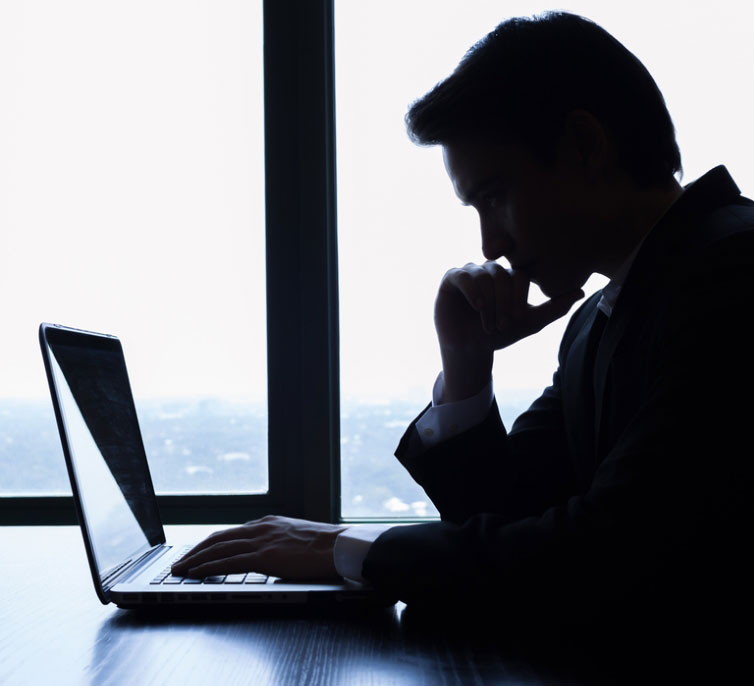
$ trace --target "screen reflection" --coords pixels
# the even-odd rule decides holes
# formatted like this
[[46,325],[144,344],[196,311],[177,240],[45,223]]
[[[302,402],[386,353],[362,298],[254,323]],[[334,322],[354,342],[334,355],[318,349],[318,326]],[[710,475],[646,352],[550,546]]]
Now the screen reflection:
[[118,341],[92,337],[92,345],[48,341],[51,365],[66,429],[68,445],[84,515],[100,577],[104,577],[127,560],[163,541],[163,533],[129,384],[122,350]]

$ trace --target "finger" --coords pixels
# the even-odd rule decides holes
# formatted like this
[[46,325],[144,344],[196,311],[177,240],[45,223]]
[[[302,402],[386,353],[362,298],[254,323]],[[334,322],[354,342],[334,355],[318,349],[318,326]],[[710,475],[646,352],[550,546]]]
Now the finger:
[[463,268],[455,268],[447,271],[441,283],[440,290],[445,292],[458,293],[463,297],[471,309],[479,313],[483,305],[483,300],[481,292],[468,267],[477,265],[468,265]]
[[180,561],[172,565],[171,570],[175,572],[181,573],[189,569],[208,562],[231,557],[235,555],[248,553],[256,551],[256,545],[249,539],[244,539],[240,540],[219,542],[190,556],[184,558]]
[[511,294],[511,309],[513,318],[520,321],[526,314],[528,303],[528,297],[530,285],[530,280],[528,275],[522,270],[513,270],[510,272]]
[[505,271],[500,265],[494,262],[489,261],[483,266],[468,262],[463,268],[452,269],[446,274],[447,284],[452,287],[461,294],[472,309],[479,313],[481,325],[486,333],[492,333],[496,327],[496,301],[493,274],[498,271]]
[[473,265],[466,265],[473,268],[471,272],[480,294],[479,309],[483,329],[488,335],[496,329],[497,325],[496,321],[498,308],[496,294],[495,273],[503,268],[495,262],[487,262],[483,266]]
[[181,559],[185,559],[195,554],[200,551],[205,549],[218,542],[223,540],[227,540],[230,538],[239,538],[240,530],[241,526],[236,528],[223,530],[214,532],[201,541],[189,550]]
[[510,276],[507,270],[495,262],[487,262],[484,267],[492,274],[494,293],[494,329],[499,331],[504,329],[507,325],[511,314],[511,305],[512,289]]
[[555,297],[540,305],[530,307],[529,312],[530,333],[536,333],[549,324],[567,313],[575,302],[584,296],[584,292],[580,289],[575,291]]
[[252,550],[247,544],[242,546],[237,542],[223,542],[210,547],[183,559],[179,562],[172,565],[171,569],[175,572],[183,572],[188,569],[210,561],[227,558],[237,554],[251,552]]
[[185,560],[199,552],[208,548],[220,542],[231,540],[241,540],[245,538],[251,538],[256,535],[257,523],[253,521],[244,525],[214,532],[183,555],[180,561]]
[[171,569],[175,570],[176,569],[183,566],[185,562],[212,545],[208,538],[196,545],[179,558],[173,562]]
[[185,575],[192,578],[204,578],[210,576],[225,574],[233,574],[251,572],[259,572],[262,570],[257,569],[257,553],[245,553],[226,558],[211,561],[191,567],[187,571]]

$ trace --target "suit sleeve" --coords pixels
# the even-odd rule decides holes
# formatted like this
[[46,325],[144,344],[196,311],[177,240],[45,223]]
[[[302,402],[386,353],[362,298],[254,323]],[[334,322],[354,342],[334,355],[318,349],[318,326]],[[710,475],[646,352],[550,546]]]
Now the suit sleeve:
[[754,250],[750,244],[730,247],[717,261],[679,272],[672,291],[657,299],[656,329],[639,354],[647,356],[646,392],[596,470],[587,490],[577,492],[569,481],[567,451],[559,403],[559,377],[509,435],[494,412],[479,427],[420,460],[403,462],[440,508],[444,521],[390,529],[374,542],[364,563],[362,574],[378,588],[417,606],[483,604],[503,610],[508,618],[592,617],[631,607],[681,606],[691,593],[718,580],[716,589],[743,588],[745,541],[751,526],[752,452],[750,434],[753,380],[751,360],[754,338],[747,314],[754,299]]
[[[559,370],[554,374],[552,383],[524,414],[517,419],[509,433],[503,425],[495,401],[484,421],[465,432],[425,450],[415,428],[418,418],[408,427],[396,451],[396,457],[428,494],[440,513],[443,521],[460,524],[478,513],[496,513],[512,521],[534,514],[540,514],[553,503],[563,503],[576,487],[561,401],[561,383]],[[562,361],[573,338],[598,300],[596,295],[585,303],[573,316],[565,333],[559,356]]]
[[495,401],[482,423],[427,450],[422,449],[419,436],[414,427],[416,419],[408,428],[396,452],[398,459],[430,497],[440,513],[443,521],[461,523],[477,513],[496,512],[513,520],[543,510],[545,505],[565,498],[573,482],[559,399],[559,376],[556,372],[552,385],[516,423],[513,431],[509,434],[502,423]]

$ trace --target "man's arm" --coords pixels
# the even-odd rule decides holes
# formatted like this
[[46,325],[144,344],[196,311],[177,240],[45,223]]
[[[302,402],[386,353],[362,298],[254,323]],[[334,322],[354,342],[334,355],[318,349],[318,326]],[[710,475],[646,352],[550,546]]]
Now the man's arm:
[[[441,284],[435,306],[435,319],[443,362],[442,404],[462,403],[491,383],[491,368],[493,352],[537,331],[554,319],[562,316],[583,293],[579,291],[535,307],[527,304],[528,278],[522,273],[509,272],[496,263],[488,262],[481,266],[471,264],[447,272]],[[266,517],[242,526],[217,532],[203,541],[173,566],[173,574],[199,576],[252,570],[277,576],[298,577],[331,577],[337,575],[333,554],[337,537],[347,527],[280,517]],[[484,470],[474,470],[470,464],[458,471],[459,479],[456,484],[466,500],[473,500],[475,511],[488,504],[493,508],[500,502],[499,483],[507,480],[511,487],[521,480],[521,474],[501,472],[500,466],[506,466],[488,448],[498,443],[491,435],[505,434],[495,406],[481,424],[440,443],[449,446],[452,454],[454,441],[467,439],[469,434],[476,436],[478,445],[486,450],[483,459],[487,465]],[[460,507],[440,505],[444,517],[452,519],[465,516],[468,505]],[[428,494],[439,503],[440,488],[433,497],[433,485],[425,480]],[[460,477],[467,477],[476,471],[475,483],[464,484]],[[477,488],[480,477],[487,487],[488,498]],[[423,451],[422,439],[415,434],[416,445]],[[520,499],[526,489],[511,490]],[[406,461],[402,460],[416,478],[418,477]],[[361,549],[358,554],[359,559],[366,549]]]
[[[475,513],[506,511],[509,517],[518,519],[562,499],[570,490],[573,480],[564,448],[566,441],[562,421],[557,373],[553,384],[525,415],[524,428],[509,439],[499,417],[493,396],[490,370],[483,361],[477,381],[465,384],[475,376],[466,369],[459,376],[465,383],[447,392],[444,371],[439,374],[433,389],[432,402],[407,429],[395,455],[429,495],[446,521],[464,521]],[[516,319],[520,322],[529,305],[509,297],[505,302],[487,303],[480,293],[505,293],[508,297],[515,289],[524,301],[529,288],[521,273],[514,275],[489,262],[486,269],[472,265],[448,272],[443,280],[436,304],[436,321],[442,349],[442,327],[452,327],[451,338],[443,356],[444,369],[457,371],[456,363],[463,364],[463,356],[455,357],[453,351],[461,341],[458,328],[467,327],[464,347],[468,348],[468,342],[480,338],[471,347],[501,346],[539,328],[579,294],[574,294],[554,306],[552,301],[517,333],[512,333],[504,326],[515,318],[505,308],[516,306]],[[362,565],[373,542],[390,527],[365,531],[349,530],[338,536],[335,553],[336,566],[343,576],[362,581]],[[503,457],[505,443],[512,443],[515,456]],[[516,285],[494,285],[495,278],[515,281]],[[469,297],[479,303],[480,313],[469,309]],[[469,321],[453,324],[460,308],[462,318],[471,315]],[[460,293],[454,284],[460,283],[467,294],[456,300]],[[493,285],[475,282],[469,271]],[[495,321],[494,333],[482,320]],[[485,385],[474,394],[476,387],[486,379]],[[490,334],[495,335],[495,341],[489,344]],[[459,459],[459,454],[465,454],[467,459]]]
[[569,453],[560,397],[560,374],[556,372],[553,382],[520,418],[509,433],[501,421],[495,400],[483,421],[469,429],[427,449],[420,445],[413,423],[406,430],[395,455],[434,503],[444,521],[460,523],[481,512],[498,513],[514,520],[539,513],[554,503],[562,502],[575,491],[575,478]]
[[[514,622],[521,617],[587,619],[599,613],[643,612],[666,617],[693,598],[710,604],[710,598],[729,589],[745,589],[741,575],[746,568],[740,543],[747,538],[751,523],[752,464],[750,430],[754,372],[750,360],[754,336],[746,320],[754,294],[750,246],[744,251],[730,247],[731,259],[712,268],[707,263],[678,276],[674,292],[655,293],[635,321],[651,320],[622,353],[627,356],[623,379],[632,384],[631,371],[640,360],[643,389],[640,403],[624,416],[606,415],[623,427],[595,471],[588,489],[526,517],[512,518],[504,507],[480,509],[464,520],[465,512],[449,521],[393,529],[378,537],[363,564],[363,575],[377,587],[413,605],[454,604],[484,603]],[[453,491],[453,480],[443,478],[440,490]],[[463,449],[454,458],[467,463],[469,452]],[[423,467],[429,475],[437,461],[427,460]],[[713,255],[704,258],[715,265]]]
[[[396,455],[403,465],[428,494],[446,521],[461,522],[480,512],[500,513],[514,519],[540,513],[572,492],[574,483],[561,399],[560,374],[557,370],[552,384],[517,421],[510,434],[503,425],[494,402],[486,416],[466,431],[453,434],[439,444],[428,444],[419,440],[423,415],[410,425],[399,444]],[[507,271],[495,262],[488,262],[481,266],[469,264],[463,268],[449,270],[442,280],[435,305],[435,323],[443,360],[444,398],[456,398],[476,388],[490,372],[479,360],[486,360],[495,351],[535,332],[564,313],[583,292],[570,293],[535,307],[526,303],[529,283],[525,273]],[[570,341],[586,316],[573,316],[563,340]],[[448,389],[451,377],[469,381],[481,366],[483,370],[476,380]],[[594,303],[590,301],[580,311],[588,313]]]

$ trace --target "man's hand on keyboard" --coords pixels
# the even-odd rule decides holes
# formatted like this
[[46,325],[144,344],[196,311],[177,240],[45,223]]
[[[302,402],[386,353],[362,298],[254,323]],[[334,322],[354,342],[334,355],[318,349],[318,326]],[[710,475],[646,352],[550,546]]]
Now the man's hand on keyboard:
[[336,538],[347,527],[292,518],[270,515],[241,526],[216,532],[194,547],[172,567],[173,575],[200,578],[222,574],[254,572],[285,578],[338,578],[333,559],[333,550]]

